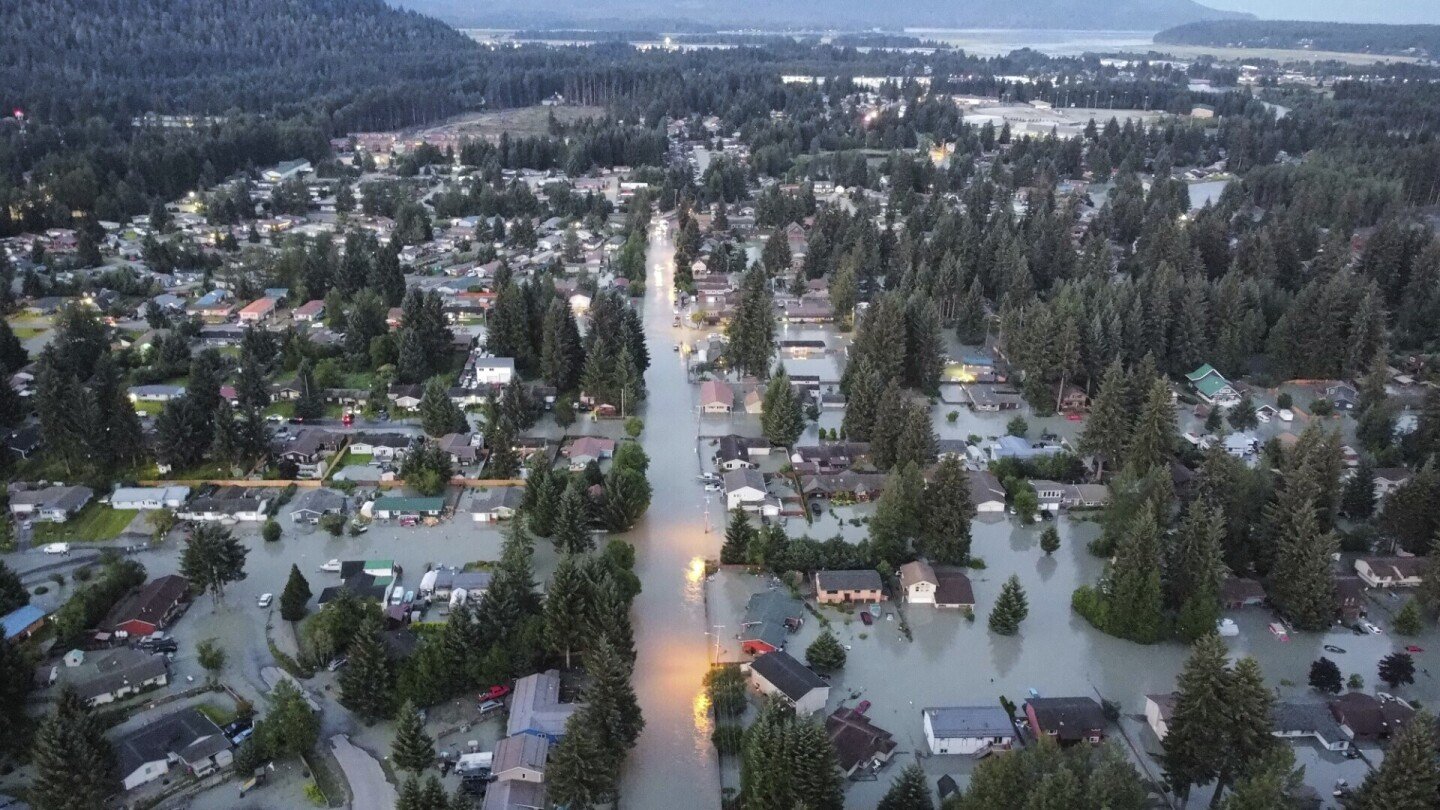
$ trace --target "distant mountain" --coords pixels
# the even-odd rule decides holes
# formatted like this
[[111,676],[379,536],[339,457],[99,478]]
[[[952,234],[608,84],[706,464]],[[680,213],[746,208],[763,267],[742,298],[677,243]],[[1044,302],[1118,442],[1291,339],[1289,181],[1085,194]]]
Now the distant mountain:
[[1154,39],[1155,43],[1220,47],[1229,46],[1260,48],[1304,49],[1383,55],[1440,56],[1440,25],[1395,25],[1263,20],[1228,20],[1189,23],[1159,32]]
[[413,9],[462,27],[522,27],[539,26],[644,27],[674,30],[696,24],[732,27],[848,28],[852,29],[917,27],[1112,30],[1158,30],[1190,22],[1212,19],[1248,19],[1251,15],[1214,9],[1189,0],[923,0],[892,4],[875,0],[674,0],[660,4],[652,0],[531,0],[523,4],[490,0],[390,0],[403,7]]

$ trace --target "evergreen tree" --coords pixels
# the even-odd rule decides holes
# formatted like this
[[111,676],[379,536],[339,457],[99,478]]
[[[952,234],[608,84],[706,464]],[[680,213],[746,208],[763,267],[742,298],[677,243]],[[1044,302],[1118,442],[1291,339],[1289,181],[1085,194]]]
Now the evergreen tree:
[[1229,721],[1228,717],[1227,690],[1229,682],[1225,647],[1217,635],[1212,633],[1200,638],[1192,648],[1191,654],[1177,680],[1177,695],[1167,734],[1163,740],[1163,761],[1167,779],[1172,789],[1183,798],[1187,796],[1192,785],[1204,785],[1217,777],[1225,760]]
[[19,577],[4,561],[0,559],[0,615],[5,615],[29,603],[30,599],[29,593]]
[[1163,379],[1156,376],[1149,385],[1146,397],[1130,437],[1127,460],[1138,471],[1145,471],[1166,464],[1173,454],[1175,438],[1175,418],[1170,389]]
[[1440,538],[1432,543],[1422,576],[1421,585],[1416,589],[1415,598],[1426,610],[1433,617],[1440,613]]
[[1300,629],[1318,631],[1330,626],[1335,607],[1335,581],[1331,557],[1338,545],[1333,534],[1318,529],[1313,501],[1306,499],[1299,508],[1289,513],[1277,541],[1275,566],[1272,572],[1272,598]]
[[925,772],[917,763],[908,766],[894,779],[890,788],[878,803],[877,810],[934,810],[935,806],[929,789]]
[[836,751],[825,729],[817,723],[797,720],[791,728],[790,741],[793,787],[799,806],[821,810],[840,810],[844,807],[843,792],[843,778],[838,766]]
[[585,712],[576,712],[567,720],[564,734],[550,752],[547,760],[545,776],[547,797],[557,805],[578,810],[587,810],[608,801],[615,789],[615,752],[606,749],[602,741],[600,729],[590,724]]
[[294,402],[294,414],[296,418],[308,420],[323,417],[325,408],[324,391],[316,384],[314,377],[311,361],[307,358],[301,361],[294,384],[300,393]]
[[294,757],[310,753],[318,740],[320,729],[319,716],[310,707],[305,697],[297,686],[287,680],[278,684],[273,690],[271,708],[265,719],[266,742],[272,756],[279,758]]
[[469,425],[463,412],[450,398],[445,380],[440,377],[433,377],[426,383],[419,407],[422,428],[427,435],[438,438],[451,433],[463,433],[468,431]]
[[395,738],[392,744],[392,761],[398,768],[418,774],[435,762],[434,740],[425,733],[419,710],[410,702],[406,700],[401,706],[398,719]]
[[580,335],[571,307],[558,298],[550,303],[545,316],[540,356],[540,373],[542,378],[560,393],[570,392],[578,387],[585,357]]
[[1436,739],[1434,717],[1425,711],[1420,711],[1398,733],[1388,748],[1380,766],[1369,773],[1357,792],[1346,803],[1348,810],[1422,810],[1435,807],[1437,793],[1440,789],[1440,768],[1435,759]]
[[1412,656],[1406,652],[1394,652],[1380,659],[1378,671],[1380,679],[1392,688],[1414,683],[1415,666]]
[[1419,603],[1414,599],[1408,599],[1392,620],[1392,629],[1399,635],[1415,635],[1420,632],[1422,625],[1422,618]]
[[762,404],[762,426],[766,437],[773,446],[788,447],[794,444],[804,430],[804,419],[800,403],[796,396],[788,376],[781,366],[767,385]]
[[1235,783],[1234,789],[1219,806],[1224,810],[1272,810],[1293,806],[1293,798],[1303,785],[1302,770],[1294,770],[1294,753],[1287,748],[1276,747],[1268,754],[1264,761]]
[[613,465],[611,471],[605,476],[602,515],[606,528],[611,531],[625,531],[633,527],[648,509],[652,492],[651,486],[642,472]]
[[369,723],[390,716],[392,709],[394,667],[379,639],[378,623],[371,614],[362,622],[349,646],[348,652],[349,664],[340,672],[339,683],[341,704]]
[[563,657],[567,671],[572,667],[572,653],[584,649],[587,633],[584,619],[588,594],[588,583],[582,574],[576,559],[572,554],[566,553],[561,558],[547,591],[544,607],[546,641],[552,652]]
[[813,668],[819,671],[828,672],[843,668],[846,660],[846,653],[844,648],[830,631],[826,630],[819,636],[806,648],[805,655],[806,662]]
[[847,400],[841,431],[849,440],[859,442],[870,442],[883,397],[888,393],[882,380],[867,358],[861,356],[846,370],[849,383]]
[[283,619],[290,622],[298,621],[305,616],[308,602],[312,595],[308,582],[299,569],[298,565],[292,564],[288,579],[280,599],[280,611]]
[[1052,525],[1047,525],[1042,531],[1040,541],[1040,547],[1047,557],[1051,556],[1056,551],[1061,547],[1061,539],[1057,528]]
[[485,467],[485,474],[492,479],[513,479],[518,476],[521,468],[521,460],[514,447],[514,428],[511,422],[503,417],[487,422],[484,440],[489,452]]
[[911,463],[926,466],[933,462],[936,456],[936,440],[930,417],[929,409],[912,403],[906,403],[902,426],[895,440],[893,466],[902,467]]
[[191,588],[200,593],[210,593],[217,603],[223,601],[226,584],[246,579],[244,567],[248,550],[240,541],[234,538],[229,529],[213,523],[205,523],[196,527],[188,539],[180,561],[180,573],[189,581]]
[[945,346],[941,334],[941,321],[939,313],[933,301],[917,295],[908,302],[905,314],[907,335],[905,361],[905,381],[908,386],[932,395],[938,394],[940,378],[944,365]]
[[1224,760],[1218,774],[1215,795],[1219,797],[1233,780],[1245,777],[1264,765],[1274,750],[1283,746],[1272,734],[1274,694],[1266,685],[1258,663],[1254,658],[1247,657],[1237,661],[1232,669],[1226,694],[1229,710],[1226,722],[1228,733]]
[[633,747],[645,725],[634,689],[630,682],[632,663],[630,657],[614,647],[608,638],[601,637],[585,655],[585,670],[589,678],[589,685],[585,691],[586,706],[583,710],[589,723],[599,730],[602,746],[620,756]]
[[742,276],[738,307],[727,328],[728,347],[727,354],[733,367],[743,374],[762,377],[768,370],[774,351],[774,336],[775,322],[773,301],[765,274],[759,267],[753,267]]
[[55,712],[40,723],[31,750],[31,759],[36,772],[26,797],[39,810],[101,810],[118,788],[115,756],[104,735],[105,727],[76,692],[67,688],[61,694]]
[[1141,643],[1153,643],[1161,638],[1163,627],[1163,596],[1158,549],[1159,531],[1153,507],[1146,505],[1132,521],[1116,550],[1116,556],[1109,575],[1110,583],[1107,632]]
[[1323,656],[1311,664],[1308,682],[1311,687],[1325,694],[1338,694],[1343,686],[1341,671],[1334,661]]
[[1004,585],[992,609],[988,622],[990,630],[1000,635],[1015,635],[1024,619],[1028,616],[1028,602],[1017,575],[1011,575]]
[[1097,470],[1103,475],[1104,464],[1107,460],[1118,463],[1123,458],[1129,442],[1130,418],[1126,406],[1127,387],[1123,370],[1118,359],[1108,366],[1102,379],[1079,441],[1080,452],[1095,456],[1097,460]]
[[922,503],[921,527],[917,551],[933,563],[945,565],[964,565],[969,561],[971,545],[971,521],[978,512],[971,499],[968,475],[962,463],[954,457],[946,457],[936,468],[929,484],[925,485]]
[[593,538],[589,529],[590,515],[589,499],[582,488],[583,484],[577,479],[569,484],[559,502],[556,518],[554,538],[557,549],[563,554],[580,554],[592,550],[594,546]]
[[725,539],[720,554],[720,562],[725,565],[745,564],[748,549],[754,535],[754,531],[745,512],[738,506],[731,511],[731,516],[725,534]]
[[1375,507],[1375,469],[1373,463],[1367,458],[1362,458],[1350,479],[1346,482],[1341,499],[1341,511],[1347,516],[1355,520],[1365,520],[1373,515]]

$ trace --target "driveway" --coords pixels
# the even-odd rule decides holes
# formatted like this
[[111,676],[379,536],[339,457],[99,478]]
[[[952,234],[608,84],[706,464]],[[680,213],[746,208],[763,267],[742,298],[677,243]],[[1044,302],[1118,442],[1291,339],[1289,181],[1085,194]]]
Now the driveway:
[[340,734],[332,737],[330,741],[334,755],[343,771],[353,797],[350,806],[354,810],[393,810],[398,800],[396,792],[388,782],[379,762],[367,752],[353,745],[346,735]]

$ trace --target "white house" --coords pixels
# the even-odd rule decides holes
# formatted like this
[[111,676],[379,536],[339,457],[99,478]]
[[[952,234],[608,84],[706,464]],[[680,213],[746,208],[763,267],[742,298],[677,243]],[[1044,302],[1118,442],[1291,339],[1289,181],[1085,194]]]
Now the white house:
[[829,685],[814,672],[784,651],[776,651],[763,654],[741,668],[748,670],[750,685],[762,694],[777,695],[794,708],[797,715],[806,716],[824,709],[829,697]]
[[293,177],[313,173],[312,165],[308,160],[298,159],[294,160],[281,162],[274,167],[266,170],[262,173],[262,177],[265,181],[273,184],[282,182]]
[[515,362],[513,358],[503,357],[481,357],[475,358],[473,371],[476,385],[508,385],[514,377],[515,369]]
[[922,560],[917,560],[902,565],[900,569],[900,579],[905,601],[912,604],[934,604],[936,590],[939,583],[938,578],[929,563]]
[[995,475],[987,470],[969,471],[968,477],[972,503],[979,513],[1003,513],[1006,507],[1005,492],[998,479]]
[[760,509],[767,500],[768,496],[763,474],[753,469],[740,469],[723,473],[723,484],[726,495],[726,509],[732,510],[738,507],[753,509]]
[[1273,723],[1272,735],[1284,739],[1313,738],[1322,748],[1332,751],[1344,751],[1350,747],[1350,740],[1325,703],[1316,702],[1312,703],[1278,702],[1273,705],[1272,712]]
[[953,707],[927,708],[922,711],[922,721],[927,744],[932,754],[971,755],[992,750],[1009,750],[1016,740],[1015,726],[1005,711],[998,706],[975,706],[971,707]]
[[1426,558],[1418,557],[1400,557],[1363,557],[1356,560],[1354,565],[1357,574],[1368,586],[1385,588],[1402,587],[1417,587],[1421,584],[1428,562]]
[[215,723],[207,718],[194,706],[160,718],[137,728],[114,741],[114,748],[124,789],[131,790],[162,777],[175,765],[179,765],[196,777],[202,777],[229,766],[233,760],[230,742]]
[[168,486],[166,487],[129,487],[117,488],[110,497],[110,504],[113,509],[122,510],[140,510],[177,509],[184,505],[190,494],[190,488],[186,486]]
[[1146,695],[1145,712],[1146,720],[1158,740],[1163,741],[1168,734],[1168,724],[1173,714],[1177,694],[1173,693]]

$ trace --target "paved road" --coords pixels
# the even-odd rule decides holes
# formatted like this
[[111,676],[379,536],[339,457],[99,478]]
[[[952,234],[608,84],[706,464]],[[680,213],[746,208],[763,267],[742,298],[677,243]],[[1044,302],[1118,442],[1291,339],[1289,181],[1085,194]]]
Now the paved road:
[[[630,810],[669,810],[681,805],[691,810],[718,807],[720,790],[718,765],[710,740],[711,727],[700,683],[709,665],[703,593],[703,559],[718,555],[722,531],[705,532],[703,491],[694,480],[698,471],[695,393],[686,380],[683,362],[671,348],[682,335],[672,327],[672,263],[674,246],[666,234],[653,233],[649,244],[647,292],[643,305],[646,334],[652,360],[647,376],[646,428],[641,440],[651,462],[649,477],[654,490],[648,515],[630,535],[637,548],[637,572],[644,586],[633,607],[638,659],[633,680],[647,725],[622,775],[620,806]],[[724,515],[712,510],[710,521],[723,521]]]
[[379,762],[367,752],[353,745],[345,734],[338,734],[330,738],[331,747],[349,785],[353,797],[350,806],[351,810],[394,810],[399,796],[389,783]]

